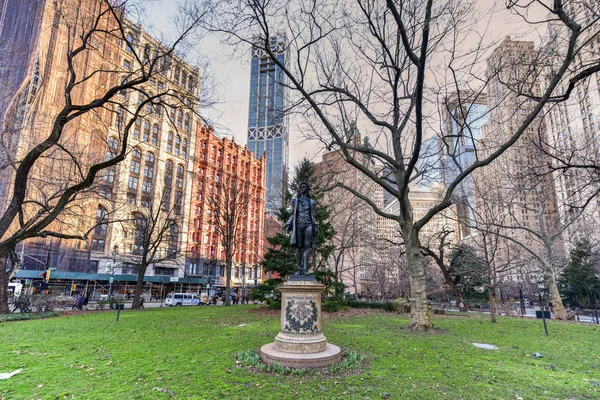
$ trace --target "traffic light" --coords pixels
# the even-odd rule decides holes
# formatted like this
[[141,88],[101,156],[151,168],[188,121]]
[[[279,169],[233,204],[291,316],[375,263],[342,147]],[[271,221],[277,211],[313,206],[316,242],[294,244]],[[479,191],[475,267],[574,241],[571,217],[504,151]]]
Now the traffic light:
[[48,267],[45,272],[45,282],[48,283],[50,279],[51,271]]

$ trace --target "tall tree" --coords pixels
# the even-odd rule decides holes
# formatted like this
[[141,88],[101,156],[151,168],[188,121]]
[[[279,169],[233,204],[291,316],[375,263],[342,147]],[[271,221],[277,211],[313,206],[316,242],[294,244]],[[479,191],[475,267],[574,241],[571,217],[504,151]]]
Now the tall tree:
[[[313,0],[238,0],[216,4],[210,28],[226,33],[229,42],[254,47],[281,69],[295,97],[291,103],[306,119],[311,135],[320,139],[324,145],[335,146],[349,163],[399,200],[399,215],[388,214],[369,199],[350,187],[345,189],[369,204],[380,216],[398,221],[403,237],[410,277],[411,329],[425,332],[433,326],[428,310],[425,257],[421,252],[419,232],[436,214],[452,204],[455,188],[474,171],[489,164],[514,144],[550,101],[563,101],[570,93],[556,93],[560,82],[576,83],[600,70],[600,60],[582,65],[576,63],[581,44],[600,31],[598,23],[583,26],[581,20],[559,0],[554,2],[517,0],[505,3],[509,12],[522,14],[525,21],[534,25],[527,12],[538,7],[556,25],[564,26],[565,48],[554,68],[548,71],[549,79],[541,91],[535,92],[530,85],[511,85],[510,90],[534,103],[530,111],[499,144],[485,153],[476,153],[475,162],[462,169],[452,180],[440,202],[420,217],[414,216],[412,203],[409,198],[410,184],[421,176],[424,170],[419,167],[427,128],[438,118],[427,113],[435,99],[430,94],[443,94],[450,90],[461,92],[467,87],[482,94],[490,77],[483,73],[480,62],[490,44],[483,41],[473,46],[467,38],[485,16],[476,15],[478,2],[441,0],[359,0],[318,4]],[[358,121],[360,129],[374,138],[372,146],[357,145],[347,141],[345,133],[353,121]],[[271,37],[284,27],[289,43],[287,63],[271,47]],[[365,154],[392,172],[394,184],[362,164],[362,158]],[[541,50],[536,61],[528,65],[528,76],[540,76],[540,68],[545,65],[546,52]],[[502,76],[503,70],[496,70],[491,75]],[[538,24],[546,24],[549,19],[545,18]],[[505,62],[520,62],[508,58]]]
[[[321,202],[323,192],[316,175],[314,164],[305,157],[295,169],[294,176],[290,184],[290,190],[294,193],[298,192],[300,183],[305,181],[310,187],[310,195],[316,202],[315,216],[320,232],[316,239],[316,249],[311,254],[311,266],[314,271],[327,269],[327,264],[332,251],[331,239],[335,233],[329,220],[330,214],[329,208]],[[267,239],[270,245],[261,264],[265,272],[277,272],[281,278],[294,273],[296,269],[295,247],[291,246],[289,236],[281,232]],[[286,205],[279,210],[277,217],[283,226],[288,220],[292,214]],[[292,196],[288,193],[286,197],[288,201]]]
[[584,308],[598,307],[600,304],[600,283],[599,272],[597,266],[594,262],[594,255],[590,244],[588,240],[583,240],[576,243],[575,247],[571,250],[569,259],[559,278],[559,285],[562,296],[568,301],[570,306],[576,306]]
[[[174,55],[174,51],[195,28],[204,14],[201,12],[181,26],[180,35],[170,44],[160,44],[155,48],[139,48],[127,34],[128,24],[124,17],[128,9],[128,1],[115,2],[110,0],[64,0],[43,3],[49,7],[54,17],[39,19],[52,21],[51,26],[40,25],[60,37],[49,50],[63,53],[31,58],[32,65],[27,66],[32,73],[29,84],[16,94],[7,111],[0,115],[1,137],[8,146],[2,149],[0,170],[10,171],[10,177],[4,176],[8,188],[4,194],[0,218],[0,313],[9,312],[7,287],[9,279],[16,271],[19,265],[15,250],[17,244],[27,239],[38,237],[51,237],[86,240],[90,230],[82,229],[70,218],[61,219],[72,209],[70,216],[79,216],[83,193],[91,188],[102,173],[109,171],[124,159],[130,149],[129,136],[135,121],[145,107],[182,106],[174,91],[165,87],[152,93],[146,89],[147,83],[164,72]],[[117,121],[119,140],[114,146],[106,136],[106,129],[84,129],[112,119]],[[131,63],[128,67],[115,62],[115,49],[125,45],[131,52]],[[2,54],[19,54],[23,42],[2,38]],[[127,94],[137,92],[140,100],[136,107],[127,107]],[[24,26],[23,21],[4,18],[5,23]],[[37,121],[34,116],[44,117],[42,125],[27,125],[31,121]],[[13,260],[12,268],[6,269],[8,256]],[[56,91],[51,97],[48,91],[56,87]],[[52,76],[51,71],[61,71]],[[13,32],[7,28],[1,32]],[[3,68],[15,68],[4,64]]]
[[252,201],[256,201],[251,192],[251,187],[249,182],[244,182],[235,176],[226,176],[221,178],[215,187],[214,195],[208,199],[208,204],[212,211],[212,222],[215,228],[219,242],[225,254],[226,268],[226,282],[225,305],[231,305],[231,279],[233,262],[236,254],[240,248],[249,238],[253,236],[248,219],[248,215]]
[[180,233],[183,228],[182,208],[182,193],[175,191],[179,194],[171,204],[171,188],[167,187],[160,197],[160,201],[152,202],[146,210],[140,209],[131,213],[131,219],[122,223],[129,227],[133,235],[133,248],[130,255],[121,257],[130,260],[136,267],[137,277],[132,308],[139,308],[142,289],[145,275],[149,266],[154,264],[155,268],[159,264],[167,261],[173,263],[178,269],[177,258],[185,252],[180,239]]

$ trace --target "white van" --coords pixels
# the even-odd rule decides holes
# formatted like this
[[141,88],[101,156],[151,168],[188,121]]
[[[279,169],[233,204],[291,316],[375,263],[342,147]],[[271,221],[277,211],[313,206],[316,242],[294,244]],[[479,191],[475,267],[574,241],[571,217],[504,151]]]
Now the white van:
[[174,293],[172,292],[167,295],[165,302],[166,306],[174,306],[195,305],[200,305],[200,299],[197,293]]

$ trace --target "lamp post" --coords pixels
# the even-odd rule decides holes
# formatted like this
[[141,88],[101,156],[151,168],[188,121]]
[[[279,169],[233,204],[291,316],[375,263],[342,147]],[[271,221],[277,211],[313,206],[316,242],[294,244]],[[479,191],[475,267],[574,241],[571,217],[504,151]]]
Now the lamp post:
[[246,262],[244,261],[242,265],[242,303],[243,305],[247,297],[246,290]]
[[545,315],[544,296],[542,292],[544,288],[543,282],[538,283],[538,292],[542,317],[545,331],[545,333],[548,337],[548,332],[546,320]]
[[116,258],[118,254],[118,245],[114,245],[112,253],[113,262],[111,268],[111,276],[109,279],[109,298],[113,297],[112,296],[112,287],[114,279],[115,274],[116,262]]
[[522,286],[522,282],[520,281],[518,283],[519,291],[520,303],[520,307],[522,316],[523,318],[526,314],[526,309],[523,295]]

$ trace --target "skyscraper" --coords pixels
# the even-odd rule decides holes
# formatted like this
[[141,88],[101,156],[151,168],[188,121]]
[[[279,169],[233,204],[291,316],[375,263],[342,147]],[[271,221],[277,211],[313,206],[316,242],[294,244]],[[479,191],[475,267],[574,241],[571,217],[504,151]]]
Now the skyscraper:
[[[287,186],[288,177],[289,135],[286,114],[286,100],[285,75],[279,66],[259,47],[253,47],[252,54],[248,128],[248,149],[259,159],[264,153],[267,159],[266,170],[266,212],[273,212],[282,205],[284,191]],[[270,48],[277,56],[277,60],[284,65],[287,61],[287,40],[283,34],[276,34],[269,39]]]
[[[489,119],[488,114],[487,99],[485,94],[468,93],[456,93],[445,99],[443,118],[443,136],[440,143],[442,154],[442,180],[445,185],[450,185],[462,171],[472,165],[475,160],[481,138],[481,128]],[[471,233],[471,226],[475,224],[473,212],[475,205],[472,176],[468,175],[455,190],[455,202],[457,206],[458,228],[459,238],[462,239]]]

